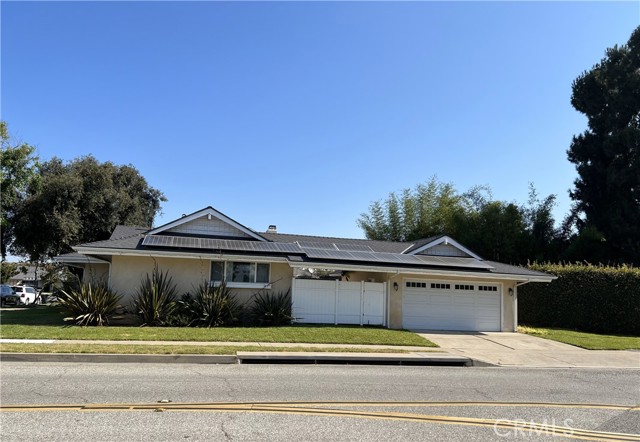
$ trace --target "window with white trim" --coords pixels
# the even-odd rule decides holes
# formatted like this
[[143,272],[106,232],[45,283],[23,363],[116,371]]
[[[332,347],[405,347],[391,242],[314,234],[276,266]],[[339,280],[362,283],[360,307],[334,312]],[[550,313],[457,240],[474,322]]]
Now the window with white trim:
[[431,288],[434,289],[450,289],[451,287],[451,285],[447,283],[431,283]]
[[218,284],[224,280],[228,285],[257,284],[268,284],[270,275],[270,264],[266,263],[247,262],[237,261],[212,261],[211,266],[211,281]]

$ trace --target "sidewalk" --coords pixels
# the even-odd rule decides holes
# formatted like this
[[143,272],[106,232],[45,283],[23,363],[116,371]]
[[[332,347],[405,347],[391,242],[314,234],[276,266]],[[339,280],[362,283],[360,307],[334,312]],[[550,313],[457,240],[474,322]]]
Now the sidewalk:
[[[146,345],[150,346],[169,345],[206,346],[261,347],[266,351],[252,352],[237,351],[235,355],[207,355],[187,354],[173,355],[149,354],[98,354],[28,353],[0,353],[0,360],[6,362],[67,362],[90,363],[100,362],[123,363],[198,363],[205,364],[266,363],[329,364],[426,365],[469,366],[474,363],[469,357],[450,354],[437,348],[405,346],[337,344],[283,343],[259,342],[195,342],[173,341],[117,341],[95,340],[54,340],[32,339],[0,339],[0,343],[51,344],[94,344],[119,345]],[[321,349],[332,348],[345,350],[340,352],[315,352],[311,351],[297,352],[267,351],[275,347]],[[355,349],[389,350],[383,353],[352,352]]]
[[[193,363],[275,363],[279,362],[312,363],[353,363],[426,365],[489,366],[543,368],[609,368],[640,369],[640,351],[618,351],[588,350],[554,341],[519,333],[491,332],[474,333],[454,332],[416,332],[441,348],[405,346],[373,345],[252,342],[235,342],[147,341],[64,340],[20,339],[0,339],[0,343],[134,345],[228,346],[239,347],[261,347],[264,351],[239,352],[235,355],[105,355],[37,353],[0,353],[0,360],[40,361],[111,362],[170,362]],[[274,347],[317,349],[335,348],[342,350],[338,352],[294,352],[268,351]],[[357,349],[388,350],[382,353],[370,353],[349,351]]]
[[640,369],[640,351],[626,350],[589,350],[563,343],[520,333],[496,332],[416,332],[421,336],[437,344],[443,350],[451,354],[469,357],[475,361],[482,361],[492,365],[512,367],[520,366],[525,367],[554,368],[623,368]]

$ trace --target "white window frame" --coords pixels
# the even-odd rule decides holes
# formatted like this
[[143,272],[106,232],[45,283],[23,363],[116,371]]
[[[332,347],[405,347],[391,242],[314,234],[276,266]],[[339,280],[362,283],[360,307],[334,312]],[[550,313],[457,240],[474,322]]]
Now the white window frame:
[[[213,263],[223,263],[223,278],[226,278],[228,263],[247,263],[254,266],[254,276],[257,277],[257,264],[265,264],[269,266],[268,282],[238,282],[226,281],[227,287],[232,288],[271,289],[271,263],[267,262],[259,262],[246,260],[220,261],[210,260],[209,278],[211,278],[212,269]],[[214,286],[219,286],[223,281],[212,281],[209,282]]]

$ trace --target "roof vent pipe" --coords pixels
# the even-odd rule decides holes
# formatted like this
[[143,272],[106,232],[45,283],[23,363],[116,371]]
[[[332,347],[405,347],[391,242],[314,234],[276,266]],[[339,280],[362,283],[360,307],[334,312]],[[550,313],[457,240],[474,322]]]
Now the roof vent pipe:
[[267,233],[277,233],[277,229],[276,225],[269,225],[267,231]]

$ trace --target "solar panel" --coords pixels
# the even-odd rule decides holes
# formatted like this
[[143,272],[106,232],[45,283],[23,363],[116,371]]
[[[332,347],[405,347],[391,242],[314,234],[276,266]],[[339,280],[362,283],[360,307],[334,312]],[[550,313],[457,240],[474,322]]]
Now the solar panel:
[[338,251],[311,249],[305,249],[304,252],[309,258],[316,259],[330,259],[352,261],[360,261],[372,263],[418,265],[422,266],[426,265],[483,269],[489,269],[494,268],[487,264],[472,258],[446,258],[438,257],[409,255],[378,252]]
[[373,252],[374,250],[370,247],[368,245],[360,244],[335,243],[334,245],[339,249],[337,250],[346,251],[360,251]]
[[299,246],[303,248],[304,249],[312,249],[333,250],[337,250],[334,244],[332,243],[323,242],[307,241],[298,241]]
[[298,241],[298,244],[304,249],[311,249],[347,251],[358,251],[373,252],[374,250],[367,245],[361,244],[335,243],[322,242],[316,241]]
[[184,237],[161,235],[146,235],[141,245],[148,246],[212,250],[244,251],[255,252],[296,253],[302,253],[302,249],[296,243],[284,243],[218,239],[216,238],[206,238]]
[[[328,248],[328,243],[312,242],[289,243],[252,241],[212,238],[205,238],[159,235],[148,235],[143,238],[142,246],[188,249],[237,251],[246,252],[295,254],[305,254],[308,258],[315,259],[346,261],[355,261],[371,263],[423,266],[437,266],[482,269],[492,269],[493,267],[479,260],[472,258],[448,257],[425,255],[410,255],[393,253],[377,252],[372,251],[368,246],[369,250],[339,250],[334,247]],[[338,247],[351,246],[350,244],[337,244]],[[313,246],[322,244],[323,248]],[[353,245],[357,248],[360,245]]]

